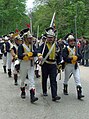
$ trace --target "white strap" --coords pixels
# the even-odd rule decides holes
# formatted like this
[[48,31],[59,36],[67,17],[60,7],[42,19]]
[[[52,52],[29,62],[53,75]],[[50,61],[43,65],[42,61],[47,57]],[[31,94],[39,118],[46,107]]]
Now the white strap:
[[75,55],[75,46],[74,48],[70,48],[68,45],[67,47],[70,51],[69,55]]
[[29,52],[30,52],[30,48],[25,44],[22,44],[25,49]]
[[45,41],[43,49],[42,54],[43,55],[46,45],[46,41]]
[[16,44],[12,45],[15,47],[16,51],[18,50],[18,46]]
[[55,41],[54,43],[47,54],[46,55],[44,59],[42,60],[41,65],[43,65],[43,64],[46,60],[52,51],[55,45]]
[[10,40],[8,41],[10,45],[10,51],[13,47],[13,45]]

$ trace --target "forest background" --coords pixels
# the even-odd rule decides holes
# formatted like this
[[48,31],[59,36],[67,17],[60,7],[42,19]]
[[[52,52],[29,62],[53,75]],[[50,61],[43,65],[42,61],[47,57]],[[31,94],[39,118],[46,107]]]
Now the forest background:
[[73,32],[75,35],[77,31],[77,34],[78,38],[81,38],[82,36],[87,37],[89,37],[89,0],[34,0],[33,8],[32,8],[28,10],[26,8],[26,0],[0,0],[0,36],[5,35],[3,34],[8,34],[9,32],[19,30],[19,31],[27,27],[30,27],[30,20],[32,20],[32,33],[36,35],[37,37],[38,29],[39,26],[39,37],[43,34],[46,28],[49,27],[52,17],[54,12],[56,12],[55,19],[55,26],[57,30],[58,36],[60,38],[64,37],[67,33]]

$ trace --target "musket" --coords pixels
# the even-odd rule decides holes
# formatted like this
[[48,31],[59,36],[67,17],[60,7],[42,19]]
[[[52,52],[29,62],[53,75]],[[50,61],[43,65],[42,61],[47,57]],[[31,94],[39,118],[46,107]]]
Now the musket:
[[39,37],[39,26],[38,24],[37,31],[37,41]]
[[[75,20],[75,29],[76,41],[76,46],[75,44],[76,50],[76,55],[78,55],[78,51],[77,38],[77,15],[76,13]],[[75,67],[76,70],[78,66],[78,65],[76,62]]]
[[77,16],[75,16],[75,32],[76,38],[75,36],[76,40],[76,56],[78,52],[77,40],[77,21],[76,20]]
[[39,26],[38,24],[37,31],[37,37],[36,42],[36,46],[38,49],[38,44],[39,32]]

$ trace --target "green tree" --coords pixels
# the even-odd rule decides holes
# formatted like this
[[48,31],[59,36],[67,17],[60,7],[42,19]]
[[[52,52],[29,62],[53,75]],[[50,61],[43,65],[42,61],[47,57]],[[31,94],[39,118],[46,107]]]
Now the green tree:
[[36,31],[38,24],[40,27],[40,34],[43,33],[45,28],[49,27],[52,16],[52,14],[53,14],[55,10],[56,12],[56,17],[55,19],[56,27],[58,31],[59,37],[62,37],[68,33],[72,31],[71,30],[75,33],[75,19],[76,17],[77,25],[77,31],[78,37],[85,36],[83,35],[88,35],[89,33],[89,14],[88,16],[89,10],[89,0],[35,0],[33,11],[32,16],[33,14],[33,27],[35,31]]
[[25,25],[28,21],[29,19],[26,14],[26,9],[25,11],[26,3],[25,5],[26,1],[27,0],[14,0],[16,1],[10,0],[0,0],[0,35],[5,34],[7,34],[12,31],[15,31],[16,27],[17,28],[20,30],[25,27]]

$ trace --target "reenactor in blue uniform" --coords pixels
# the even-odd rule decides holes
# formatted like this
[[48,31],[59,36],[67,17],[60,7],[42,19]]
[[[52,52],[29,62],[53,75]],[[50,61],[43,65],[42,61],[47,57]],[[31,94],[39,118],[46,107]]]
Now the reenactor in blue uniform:
[[42,79],[42,84],[43,96],[48,96],[47,91],[47,80],[49,75],[50,81],[51,91],[52,97],[52,101],[56,101],[61,99],[62,98],[58,96],[57,93],[57,83],[56,79],[57,73],[57,67],[56,60],[60,62],[61,58],[60,60],[60,55],[57,51],[56,53],[57,49],[57,45],[55,39],[55,35],[54,30],[51,26],[50,28],[46,29],[46,38],[45,43],[44,43],[39,47],[39,51],[38,58],[41,62]]
[[18,85],[17,79],[18,81],[18,75],[20,68],[20,63],[18,59],[18,55],[17,57],[18,53],[18,48],[21,43],[22,45],[22,39],[20,37],[19,33],[14,33],[12,37],[13,37],[14,41],[12,49],[11,48],[12,59],[14,70],[13,69],[14,79],[14,84],[17,85]]
[[76,42],[74,36],[73,35],[69,35],[68,38],[68,46],[66,46],[63,50],[63,59],[65,62],[65,71],[64,86],[64,90],[63,88],[64,95],[68,95],[68,82],[71,75],[72,74],[73,74],[76,85],[77,91],[77,98],[80,99],[84,97],[84,95],[82,95],[82,88],[80,78],[80,73],[78,63],[79,59],[80,61],[82,57],[80,50],[76,48],[78,47],[74,45],[76,44]]
[[27,75],[28,75],[29,85],[30,95],[30,99],[32,103],[38,100],[37,96],[36,98],[35,95],[35,89],[34,74],[34,57],[37,56],[37,51],[34,45],[33,44],[32,39],[33,41],[33,38],[29,30],[30,29],[26,29],[22,30],[20,34],[24,35],[23,36],[23,43],[19,46],[18,51],[18,57],[20,60],[20,69],[21,85],[21,98],[26,98],[25,85],[25,80]]
[[9,77],[12,77],[11,67],[12,61],[11,50],[13,46],[13,39],[12,34],[13,36],[14,32],[10,32],[9,35],[9,39],[7,43],[6,44],[7,57],[7,62],[8,74]]
[[3,55],[2,57],[3,61],[3,65],[4,73],[8,72],[6,70],[7,58],[6,43],[9,39],[7,35],[4,35],[3,38],[4,43],[3,44],[1,50],[1,51]]

